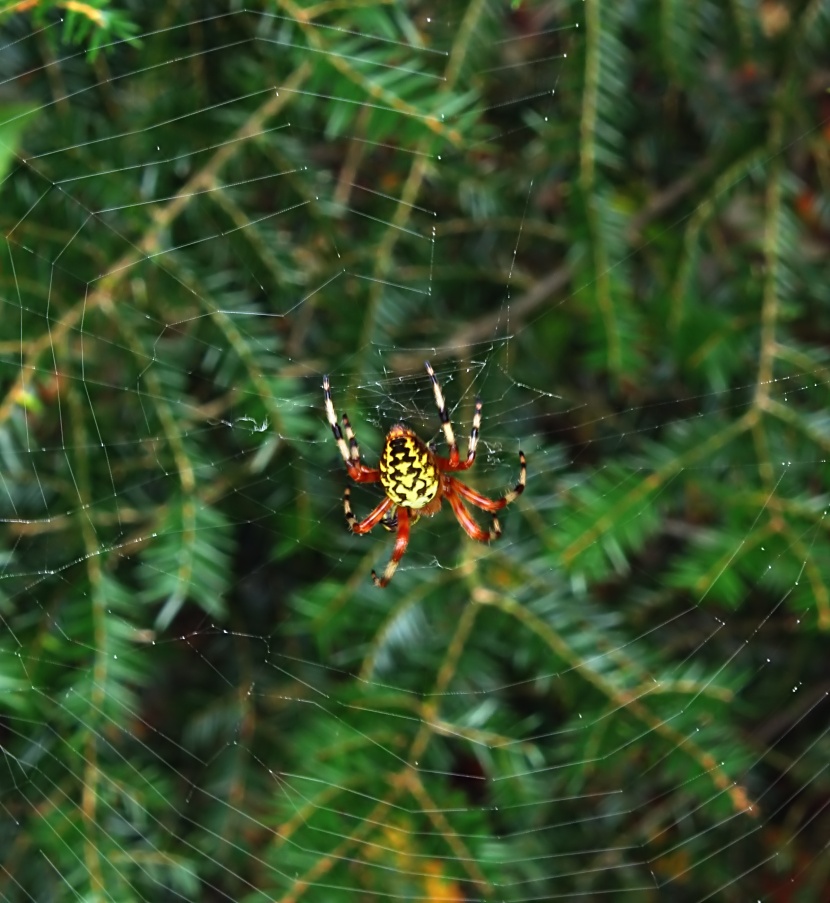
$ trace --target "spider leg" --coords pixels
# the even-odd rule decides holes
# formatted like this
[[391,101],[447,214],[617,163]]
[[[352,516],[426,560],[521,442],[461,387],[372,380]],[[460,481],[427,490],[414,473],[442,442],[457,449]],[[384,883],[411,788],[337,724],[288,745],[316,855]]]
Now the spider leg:
[[447,465],[448,469],[457,469],[459,464],[459,451],[444,398],[438,381],[430,362],[426,360],[425,367],[432,383],[435,401],[447,445],[450,450],[450,454]]
[[501,528],[497,518],[493,517],[491,529],[487,531],[480,527],[475,521],[461,499],[454,491],[445,492],[445,497],[451,506],[453,511],[461,526],[471,538],[480,542],[489,542],[499,538],[501,534]]
[[397,530],[395,543],[392,554],[381,578],[379,578],[373,569],[372,574],[372,580],[377,588],[384,588],[391,580],[407,548],[410,534],[410,522],[409,509],[400,506],[397,510]]
[[482,403],[480,397],[477,397],[475,403],[475,411],[473,421],[468,447],[468,453],[466,461],[458,467],[461,470],[468,469],[475,461],[476,452],[481,422]]
[[452,457],[446,458],[436,455],[437,459],[443,471],[461,471],[469,469],[475,461],[481,423],[482,404],[481,399],[477,396],[475,404],[475,411],[472,428],[469,440],[467,457],[465,461],[457,461],[453,464]]
[[348,416],[344,413],[342,417],[343,426],[345,431],[346,438],[349,444],[350,456],[351,462],[360,467],[360,453],[359,446],[349,420]]
[[324,399],[326,415],[342,457],[347,465],[351,465],[351,457],[338,422],[331,395],[329,378],[327,374],[323,378]]
[[326,416],[341,454],[345,463],[350,477],[356,482],[378,482],[380,478],[379,470],[368,467],[361,462],[358,444],[347,416],[343,414],[343,422],[345,429],[345,435],[349,442],[348,446],[338,422],[331,395],[329,378],[326,374],[323,379],[323,384]]
[[500,499],[492,500],[482,495],[455,478],[447,477],[451,482],[452,490],[460,496],[481,509],[491,513],[501,510],[515,500],[524,490],[526,483],[526,460],[524,453],[520,450],[520,473],[519,480],[515,487],[507,492]]
[[349,486],[345,488],[343,500],[344,510],[349,529],[354,533],[359,534],[369,533],[384,517],[393,505],[392,499],[385,497],[361,522],[356,518],[351,507],[350,496],[351,494]]
[[425,366],[432,383],[436,406],[437,406],[446,442],[450,450],[449,458],[438,457],[439,462],[444,470],[466,470],[474,464],[481,422],[482,403],[480,398],[476,398],[473,424],[469,441],[467,458],[464,462],[460,461],[459,451],[441,388],[431,364],[427,361]]

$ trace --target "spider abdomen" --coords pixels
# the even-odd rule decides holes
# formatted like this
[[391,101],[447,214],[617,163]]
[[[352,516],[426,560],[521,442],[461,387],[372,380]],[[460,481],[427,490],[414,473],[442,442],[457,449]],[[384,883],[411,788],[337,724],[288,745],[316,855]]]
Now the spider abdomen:
[[414,432],[403,426],[399,425],[392,428],[388,434],[379,461],[380,481],[387,495],[395,505],[412,509],[423,509],[435,499],[440,487],[440,477],[433,455],[425,443],[420,440]]

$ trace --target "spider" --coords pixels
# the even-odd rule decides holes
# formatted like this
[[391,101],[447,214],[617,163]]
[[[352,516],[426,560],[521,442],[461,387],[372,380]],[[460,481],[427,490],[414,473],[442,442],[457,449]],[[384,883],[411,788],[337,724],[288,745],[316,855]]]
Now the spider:
[[[515,487],[496,501],[483,496],[449,474],[470,469],[475,460],[481,420],[482,402],[477,398],[466,460],[461,460],[443,394],[432,367],[427,360],[425,367],[430,379],[446,443],[449,448],[449,457],[438,456],[434,447],[423,442],[411,429],[400,423],[393,426],[386,436],[378,468],[370,468],[362,462],[358,443],[347,415],[342,416],[343,431],[339,425],[331,396],[329,376],[324,376],[323,384],[326,415],[350,478],[357,483],[381,483],[386,497],[361,521],[352,512],[349,486],[345,489],[343,504],[348,527],[353,533],[366,534],[380,523],[387,529],[396,531],[394,550],[381,578],[372,570],[373,583],[380,588],[387,587],[407,549],[411,526],[422,516],[431,516],[438,512],[444,498],[449,503],[460,525],[473,540],[488,542],[501,537],[501,528],[495,514],[515,500],[524,490],[526,483],[526,460],[523,452],[519,450],[520,476]],[[464,500],[494,516],[490,530],[481,529],[464,504]]]

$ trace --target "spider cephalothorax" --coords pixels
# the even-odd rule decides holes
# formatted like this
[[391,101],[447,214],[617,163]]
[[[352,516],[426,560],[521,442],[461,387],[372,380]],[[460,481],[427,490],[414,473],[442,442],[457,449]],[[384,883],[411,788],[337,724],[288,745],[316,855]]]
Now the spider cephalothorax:
[[[359,447],[347,416],[342,417],[343,431],[339,425],[332,401],[329,378],[325,375],[323,385],[327,418],[350,477],[357,483],[381,482],[386,496],[364,520],[358,521],[351,508],[349,487],[344,492],[344,510],[349,528],[357,534],[368,533],[379,523],[396,532],[395,547],[381,579],[372,571],[374,584],[382,588],[389,583],[407,547],[411,525],[422,515],[433,515],[440,509],[443,497],[447,500],[460,524],[471,538],[485,543],[502,535],[495,513],[514,501],[524,490],[526,483],[526,461],[523,452],[519,450],[520,476],[517,485],[498,500],[490,500],[449,474],[469,469],[474,464],[481,421],[482,400],[476,399],[473,423],[466,460],[461,460],[441,389],[430,363],[426,362],[425,366],[431,380],[444,436],[450,452],[449,457],[440,456],[411,430],[402,424],[392,427],[386,437],[378,468],[369,468],[361,461]],[[464,500],[494,515],[490,530],[484,530],[476,523],[465,504]]]

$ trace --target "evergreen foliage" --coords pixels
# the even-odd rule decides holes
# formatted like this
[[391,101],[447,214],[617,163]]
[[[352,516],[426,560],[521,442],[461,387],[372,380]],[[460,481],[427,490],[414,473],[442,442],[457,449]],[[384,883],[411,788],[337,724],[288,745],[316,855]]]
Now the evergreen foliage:
[[[760,4],[670,0],[316,4],[287,0],[239,13],[217,3],[147,4],[14,4],[0,13],[0,118],[0,731],[3,753],[0,900],[30,900],[663,900],[826,900],[830,735],[825,656],[830,622],[828,343],[830,0]],[[383,530],[359,541],[345,532],[340,501],[346,478],[322,412],[321,373],[339,374],[336,392],[371,462],[396,412],[394,378],[419,372],[428,347],[464,436],[475,391],[468,366],[485,357],[483,451],[470,482],[490,491],[514,478],[519,443],[529,455],[529,489],[505,516],[506,539],[486,550],[469,543],[449,514],[417,525],[405,565],[383,593],[367,577],[390,551]],[[567,51],[553,96],[539,102],[542,64]],[[436,427],[428,386],[408,382],[429,431]],[[362,512],[378,495],[355,491]]]

